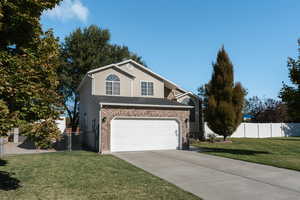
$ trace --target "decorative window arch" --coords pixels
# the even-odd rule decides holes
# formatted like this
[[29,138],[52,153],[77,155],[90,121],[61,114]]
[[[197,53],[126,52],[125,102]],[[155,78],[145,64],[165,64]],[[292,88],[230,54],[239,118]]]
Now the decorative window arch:
[[195,113],[196,115],[195,108],[195,103],[192,99],[187,97],[188,98],[183,99],[181,103],[186,104],[184,105],[194,106],[190,111],[189,121],[191,122],[195,122]]
[[114,74],[110,74],[110,75],[106,77],[106,95],[120,95],[120,80],[118,76]]

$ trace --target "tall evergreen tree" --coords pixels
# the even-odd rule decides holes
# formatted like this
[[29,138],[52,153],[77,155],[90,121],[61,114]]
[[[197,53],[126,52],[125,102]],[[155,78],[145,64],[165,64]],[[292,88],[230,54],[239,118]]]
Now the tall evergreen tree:
[[61,57],[63,61],[63,63],[59,69],[60,79],[61,82],[60,87],[60,91],[64,97],[64,105],[70,119],[70,124],[74,131],[77,127],[79,122],[79,114],[78,110],[79,100],[79,96],[77,88],[86,73],[91,69],[122,61],[122,60],[131,58],[140,63],[143,64],[141,58],[135,54],[129,51],[128,47],[124,46],[114,45],[109,43],[110,37],[110,32],[106,29],[101,29],[94,25],[88,27],[83,29],[77,29],[64,39],[66,40],[62,45]]
[[233,65],[230,60],[228,55],[223,46],[219,51],[217,57],[216,63],[213,63],[213,72],[212,77],[208,84],[205,85],[204,93],[205,113],[205,119],[210,129],[216,133],[223,136],[225,141],[227,137],[231,135],[236,129],[242,121],[242,112],[245,94],[245,90],[240,83],[234,83]]
[[6,135],[8,129],[23,122],[28,123],[41,119],[58,118],[60,111],[60,106],[61,100],[58,94],[58,85],[57,68],[59,65],[59,45],[51,30],[43,32],[40,23],[40,16],[43,11],[55,7],[59,2],[59,0],[40,1],[32,0],[27,0],[13,1],[3,0],[0,3],[0,75],[0,135]]
[[294,58],[288,58],[289,77],[291,81],[294,86],[291,86],[284,84],[279,96],[282,100],[287,105],[288,109],[288,113],[290,117],[290,120],[294,122],[300,122],[300,40],[299,38],[298,43],[299,48],[298,49],[299,53],[298,60],[292,59]]

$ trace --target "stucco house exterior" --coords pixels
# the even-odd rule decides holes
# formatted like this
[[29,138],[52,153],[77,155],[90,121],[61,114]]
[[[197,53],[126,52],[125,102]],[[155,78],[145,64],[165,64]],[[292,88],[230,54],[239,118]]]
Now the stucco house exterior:
[[189,134],[200,133],[200,117],[199,115],[200,101],[197,96],[181,88],[172,82],[150,70],[150,69],[132,60],[127,60],[122,62],[100,67],[92,70],[87,73],[81,82],[78,88],[80,96],[80,105],[79,109],[80,121],[80,128],[82,132],[83,145],[98,152],[105,153],[111,152],[126,151],[154,150],[171,149],[181,149],[189,147]]

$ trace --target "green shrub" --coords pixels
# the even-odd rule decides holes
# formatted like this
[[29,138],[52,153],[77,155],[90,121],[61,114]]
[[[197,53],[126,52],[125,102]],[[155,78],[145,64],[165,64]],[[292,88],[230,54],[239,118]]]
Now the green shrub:
[[27,124],[21,127],[21,134],[27,136],[27,140],[34,142],[35,146],[40,149],[47,149],[52,147],[54,142],[55,142],[60,139],[61,132],[60,131],[57,126],[54,119],[48,119],[40,122],[29,124]]
[[206,136],[208,136],[208,140],[210,143],[214,143],[216,138],[216,135],[212,133],[211,133]]

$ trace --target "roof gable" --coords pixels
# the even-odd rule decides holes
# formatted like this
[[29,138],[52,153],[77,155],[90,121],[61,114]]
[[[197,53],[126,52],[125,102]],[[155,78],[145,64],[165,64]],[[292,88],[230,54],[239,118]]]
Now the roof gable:
[[126,71],[120,68],[122,68],[121,66],[128,63],[132,63],[135,67],[137,67],[141,69],[145,72],[157,78],[162,80],[165,84],[166,87],[173,89],[175,88],[185,93],[188,93],[188,91],[180,87],[176,84],[171,81],[160,75],[159,75],[148,68],[131,59],[130,59],[117,63],[108,65],[100,67],[94,69],[89,71],[85,76],[78,87],[77,90],[79,90],[86,78],[92,74],[97,72],[108,68],[115,67],[122,71],[128,75],[134,77],[133,75]]
[[120,66],[128,63],[132,63],[135,67],[142,69],[145,72],[159,79],[160,79],[165,82],[166,86],[169,86],[171,88],[176,88],[182,91],[183,92],[189,92],[184,89],[180,87],[176,84],[162,76],[154,72],[150,69],[147,67],[146,67],[131,59],[127,60],[126,60],[119,63],[116,63],[116,65]]
[[138,66],[134,63],[128,62],[129,63],[119,64],[118,65],[119,68],[124,70],[133,75],[136,76],[137,79],[141,79],[144,80],[149,79],[147,78],[158,80],[156,81],[165,82],[163,81],[165,80],[160,77],[153,75],[155,74],[150,73],[144,68],[142,68]]
[[122,73],[131,78],[134,78],[135,76],[124,70],[118,66],[114,64],[113,64],[111,65],[110,65],[94,69],[89,71],[88,74],[92,74],[97,73],[101,71],[102,71],[112,68],[120,72],[121,73]]
[[135,76],[122,69],[116,65],[114,64],[110,64],[112,65],[109,65],[101,67],[88,71],[87,73],[81,81],[78,87],[77,86],[77,90],[80,90],[81,87],[87,78],[88,77],[94,77],[92,76],[94,73],[98,73],[98,72],[113,68],[115,70],[127,76],[132,79],[136,78],[135,77]]

